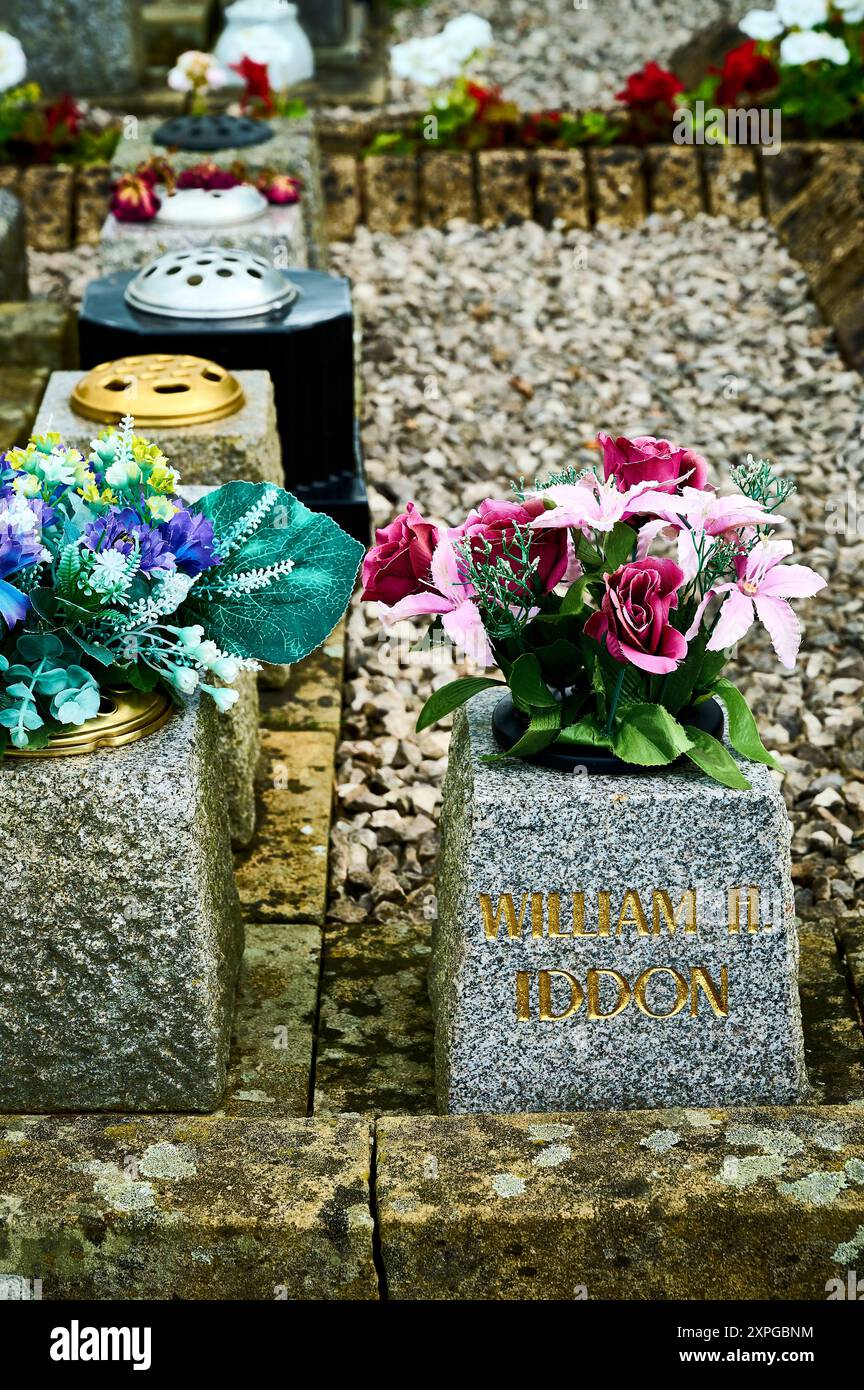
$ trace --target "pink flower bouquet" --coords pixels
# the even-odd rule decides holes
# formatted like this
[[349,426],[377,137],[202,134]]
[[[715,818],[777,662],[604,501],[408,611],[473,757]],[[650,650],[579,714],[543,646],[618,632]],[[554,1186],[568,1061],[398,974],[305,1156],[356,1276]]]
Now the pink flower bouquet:
[[733,788],[750,785],[720,737],[720,712],[711,699],[726,707],[729,744],[746,759],[773,765],[744,697],[722,673],[734,646],[757,622],[766,628],[779,661],[793,668],[802,633],[790,600],[813,596],[826,581],[807,566],[788,562],[793,544],[776,536],[780,509],[795,486],[752,457],[731,473],[736,490],[722,493],[710,485],[706,461],[694,452],[651,437],[629,439],[599,435],[604,473],[568,471],[502,501],[486,500],[459,526],[444,531],[425,519],[414,504],[378,533],[363,565],[363,599],[376,602],[384,626],[428,614],[456,647],[484,668],[497,666],[504,676],[471,676],[453,681],[430,696],[419,717],[418,731],[449,713],[484,688],[507,685],[518,735],[504,740],[497,710],[495,724],[505,756],[550,759],[550,754],[612,758],[616,766],[661,767],[686,757],[711,777]]

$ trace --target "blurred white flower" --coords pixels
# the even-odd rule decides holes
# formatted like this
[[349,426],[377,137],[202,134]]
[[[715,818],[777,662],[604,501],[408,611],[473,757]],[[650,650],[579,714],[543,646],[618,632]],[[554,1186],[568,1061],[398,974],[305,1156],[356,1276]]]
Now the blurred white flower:
[[24,50],[19,40],[11,34],[5,31],[0,31],[0,91],[4,91],[21,83],[26,76],[27,64]]
[[780,45],[780,61],[783,66],[798,66],[812,62],[824,60],[839,66],[846,65],[849,61],[849,52],[843,40],[821,32],[804,31],[788,34]]
[[755,9],[748,12],[741,20],[738,26],[742,32],[750,38],[761,41],[770,41],[784,32],[784,24],[775,11],[763,9]]
[[167,77],[168,86],[173,90],[183,92],[206,88],[217,89],[226,85],[231,81],[231,76],[227,71],[211,54],[195,50],[189,50],[180,55]]
[[844,20],[849,23],[857,23],[864,19],[864,0],[832,0],[836,9],[842,12]]
[[466,13],[452,20],[438,33],[425,38],[415,38],[393,46],[390,51],[392,72],[396,76],[427,87],[435,87],[458,75],[472,56],[491,47],[493,39],[492,30],[487,20],[472,13]]
[[816,25],[825,22],[828,16],[828,0],[776,0],[776,12],[786,28],[796,27],[805,30],[811,29]]

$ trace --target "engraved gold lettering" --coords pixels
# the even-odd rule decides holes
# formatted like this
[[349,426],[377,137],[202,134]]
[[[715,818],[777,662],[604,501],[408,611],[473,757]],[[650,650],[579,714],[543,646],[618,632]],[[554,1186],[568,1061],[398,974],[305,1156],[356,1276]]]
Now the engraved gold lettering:
[[616,935],[621,935],[623,927],[635,925],[639,935],[650,935],[648,925],[638,892],[634,889],[628,889],[624,895],[616,929]]
[[503,919],[507,926],[507,933],[511,938],[521,936],[528,898],[523,893],[518,919],[516,915],[512,894],[507,893],[499,896],[493,917],[491,896],[480,892],[479,897],[486,939],[496,940]]
[[516,1000],[517,1020],[521,1022],[530,1021],[530,995],[529,991],[530,981],[530,976],[528,972],[520,971],[516,973]]
[[606,936],[610,934],[610,908],[611,894],[607,891],[599,891],[598,896],[598,935]]
[[585,905],[584,892],[572,892],[573,922],[572,936],[595,936],[599,933],[586,930],[585,919]]
[[[582,988],[578,980],[568,971],[556,969],[538,971],[539,1017],[540,1021],[548,1021],[565,1019],[576,1013],[581,1006],[584,997]],[[552,976],[556,976],[566,981],[570,990],[570,1002],[564,1011],[559,1013],[554,1012],[552,1002]]]
[[531,892],[531,927],[532,937],[543,937],[543,894],[539,892]]
[[[615,1017],[627,1007],[631,999],[631,992],[628,982],[618,971],[611,969],[589,969],[587,973],[587,1016],[589,1020],[610,1019]],[[618,995],[615,1003],[611,1010],[604,1011],[601,1006],[600,995],[600,977],[607,977],[615,983],[618,989]]]
[[728,930],[730,934],[739,934],[741,927],[741,894],[745,891],[747,902],[747,932],[753,934],[763,930],[771,930],[771,923],[760,924],[760,891],[758,886],[752,885],[744,889],[738,888],[731,888],[728,892]]
[[696,895],[694,890],[688,889],[684,891],[677,909],[673,909],[670,895],[666,891],[655,889],[652,894],[652,930],[654,935],[662,934],[661,916],[669,934],[674,936],[680,924],[679,918],[683,918],[683,926],[685,933],[695,933],[697,929],[696,920]]
[[[684,1006],[688,998],[688,989],[687,984],[680,974],[670,967],[656,966],[647,969],[640,974],[634,986],[633,995],[638,1008],[648,1017],[656,1019],[667,1019],[676,1015]],[[676,998],[672,1009],[666,1012],[658,1012],[649,1007],[646,994],[648,983],[654,976],[661,974],[670,975],[675,983]]]
[[549,937],[558,936],[568,936],[574,933],[561,930],[560,909],[560,893],[554,892],[548,895],[547,917],[548,923],[548,933]]
[[719,992],[705,967],[695,967],[691,970],[690,991],[690,1015],[694,1017],[698,1016],[698,992],[701,987],[716,1017],[728,1017],[729,1012],[728,999],[728,966],[722,965],[720,972],[720,987]]

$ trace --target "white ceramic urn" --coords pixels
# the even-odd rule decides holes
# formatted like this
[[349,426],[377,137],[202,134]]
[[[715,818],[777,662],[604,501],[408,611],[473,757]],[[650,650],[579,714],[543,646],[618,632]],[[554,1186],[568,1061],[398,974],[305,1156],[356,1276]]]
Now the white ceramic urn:
[[314,58],[311,45],[298,20],[298,6],[284,0],[237,0],[225,10],[226,25],[215,47],[215,56],[226,68],[238,63],[245,57],[267,65],[270,82],[274,90],[282,91],[314,75]]

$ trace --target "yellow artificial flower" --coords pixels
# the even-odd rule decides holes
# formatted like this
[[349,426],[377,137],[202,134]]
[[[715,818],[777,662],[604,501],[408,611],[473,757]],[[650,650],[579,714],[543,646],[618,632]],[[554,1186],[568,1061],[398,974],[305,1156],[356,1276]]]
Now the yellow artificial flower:
[[33,473],[22,471],[13,480],[12,485],[16,494],[26,497],[34,497],[41,491],[41,484],[39,478]]
[[149,487],[154,493],[173,495],[176,490],[179,479],[175,470],[167,466],[163,461],[154,465],[147,481]]
[[147,499],[147,507],[155,521],[167,521],[171,519],[179,509],[170,502],[166,497],[158,495]]

